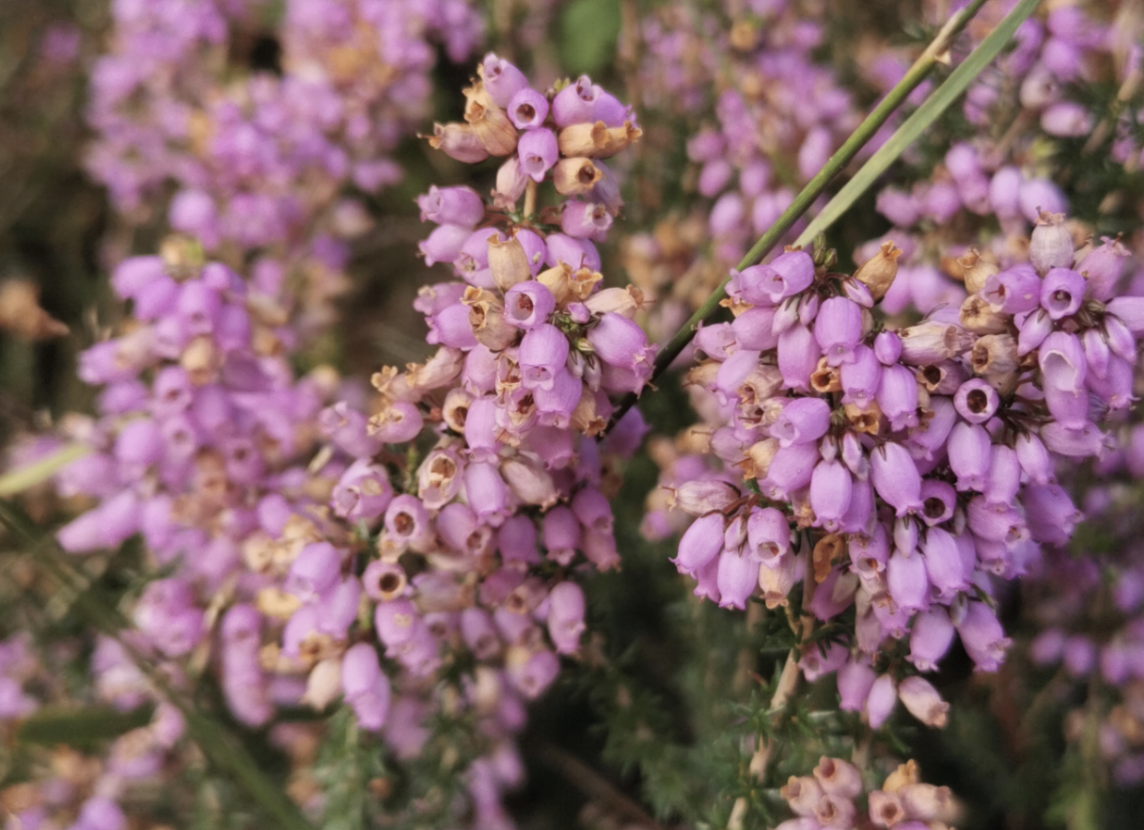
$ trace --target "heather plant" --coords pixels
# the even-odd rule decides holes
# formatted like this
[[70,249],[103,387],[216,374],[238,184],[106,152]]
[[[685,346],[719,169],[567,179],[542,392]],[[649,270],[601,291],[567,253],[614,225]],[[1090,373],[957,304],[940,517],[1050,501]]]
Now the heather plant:
[[84,318],[43,306],[26,278],[0,291],[0,323],[29,342],[82,346],[74,373],[91,400],[23,419],[0,481],[0,803],[5,829],[125,830],[135,827],[507,827],[946,828],[957,826],[1128,826],[1144,772],[1138,512],[1141,438],[1134,407],[1144,302],[1137,294],[1139,18],[1133,4],[993,2],[839,12],[816,1],[531,4],[388,0],[116,2],[87,64],[90,21],[43,32],[45,78],[89,73],[87,171],[105,188],[112,221],[91,231],[111,292]]

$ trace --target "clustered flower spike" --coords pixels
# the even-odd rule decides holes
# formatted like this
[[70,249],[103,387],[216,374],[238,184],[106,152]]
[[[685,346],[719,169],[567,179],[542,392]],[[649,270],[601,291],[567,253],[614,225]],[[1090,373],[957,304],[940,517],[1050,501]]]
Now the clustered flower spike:
[[[60,529],[57,536],[64,549],[77,555],[114,548],[139,533],[154,564],[173,571],[171,576],[147,584],[132,614],[146,645],[167,659],[184,658],[213,639],[205,612],[221,593],[232,603],[218,631],[222,688],[233,713],[242,722],[259,726],[271,718],[270,684],[259,657],[262,616],[251,605],[264,589],[273,589],[315,530],[302,516],[317,504],[306,489],[306,461],[318,449],[312,424],[338,388],[337,375],[325,368],[297,381],[283,351],[293,334],[239,276],[221,264],[170,263],[154,255],[126,260],[113,272],[112,285],[123,300],[133,302],[136,325],[127,334],[96,344],[81,355],[79,373],[84,382],[100,387],[98,420],[73,418],[64,431],[93,450],[56,477],[61,494],[94,498],[96,505]],[[316,492],[334,482],[345,463],[334,458],[314,481]]]
[[923,678],[877,675],[883,643],[908,637],[911,662],[918,671],[932,671],[957,634],[979,670],[996,671],[1008,645],[993,607],[991,578],[1012,579],[1040,558],[1042,547],[1067,543],[1081,515],[1055,477],[1056,462],[1100,456],[1110,442],[1099,426],[1109,412],[1130,406],[1143,299],[1122,296],[1109,301],[1102,280],[1084,275],[1057,217],[1046,217],[1033,234],[1029,263],[991,274],[960,308],[945,307],[905,329],[882,328],[871,313],[898,268],[892,248],[884,249],[852,276],[830,272],[827,252],[786,251],[771,262],[732,272],[728,302],[736,320],[704,327],[697,339],[701,360],[686,380],[710,424],[709,451],[757,482],[759,494],[732,490],[720,479],[674,484],[674,503],[697,518],[681,539],[676,567],[697,581],[696,593],[727,607],[742,608],[754,596],[772,608],[788,604],[791,590],[801,581],[803,608],[825,622],[854,605],[857,619],[848,647],[810,648],[800,666],[809,678],[837,670],[843,709],[863,710],[873,727],[881,726],[899,697],[911,712],[929,725],[944,725],[946,706]]
[[888,776],[880,789],[866,793],[867,807],[863,810],[855,801],[865,794],[860,771],[852,764],[842,759],[823,756],[811,775],[791,777],[781,789],[781,794],[796,817],[779,824],[775,830],[821,830],[850,827],[901,828],[911,830],[943,830],[956,819],[960,812],[948,787],[938,787],[921,781],[916,762],[908,760]]
[[[571,228],[572,205],[585,205],[583,216],[618,212],[618,191],[584,190],[582,199],[545,207],[536,215],[518,215],[499,185],[490,207],[468,187],[434,187],[417,199],[422,218],[438,225],[421,245],[427,263],[448,262],[462,280],[426,286],[416,301],[437,351],[422,364],[384,368],[371,379],[378,393],[369,412],[347,400],[326,408],[318,421],[335,454],[352,458],[331,491],[330,511],[348,525],[304,546],[293,560],[282,588],[289,600],[281,642],[281,658],[308,672],[306,700],[319,708],[342,695],[364,729],[381,732],[399,754],[416,751],[416,741],[405,735],[411,715],[396,708],[417,705],[417,723],[445,705],[474,711],[491,743],[489,753],[473,761],[465,774],[480,827],[502,819],[499,794],[520,777],[506,774],[505,756],[516,758],[511,738],[523,725],[523,703],[540,695],[558,677],[561,655],[576,655],[585,627],[585,599],[575,574],[619,567],[610,499],[617,484],[609,460],[635,451],[645,431],[637,411],[623,418],[604,442],[595,439],[615,410],[608,394],[640,390],[650,373],[653,353],[642,330],[631,320],[640,298],[620,289],[601,289],[600,258],[587,232]],[[615,179],[593,155],[567,155],[579,130],[590,140],[600,129],[611,150],[639,135],[629,111],[585,77],[559,91],[537,92],[515,66],[489,54],[467,96],[466,123],[440,127],[431,143],[463,161],[508,154],[531,188],[551,178],[560,193],[560,166],[569,161],[595,171],[614,188]],[[437,680],[460,652],[476,662],[448,703]],[[368,552],[345,545],[349,524],[370,535]],[[373,632],[360,631],[353,621],[362,600],[368,603]],[[413,457],[416,464],[404,472],[395,460]]]

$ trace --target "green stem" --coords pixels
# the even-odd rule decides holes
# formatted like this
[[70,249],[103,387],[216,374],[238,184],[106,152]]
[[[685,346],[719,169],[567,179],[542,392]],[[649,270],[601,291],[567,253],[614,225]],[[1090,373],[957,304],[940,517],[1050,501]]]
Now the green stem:
[[[740,271],[759,261],[768,254],[783,236],[825,190],[833,178],[841,172],[907,98],[926,78],[937,63],[941,62],[953,39],[984,4],[985,0],[975,0],[950,19],[905,75],[867,117],[802,190],[774,224],[760,238],[735,268]],[[662,349],[657,354],[648,384],[652,384],[670,365],[694,337],[699,325],[713,315],[726,295],[725,288],[731,277],[729,275]],[[629,393],[620,402],[608,426],[608,430],[638,401],[638,394]],[[1038,0],[1024,0],[1035,4]]]
[[10,496],[30,488],[47,480],[62,468],[92,452],[92,447],[82,444],[71,444],[63,447],[52,454],[33,463],[0,475],[0,497]]
[[37,549],[36,564],[77,595],[72,607],[94,628],[118,641],[132,661],[146,676],[159,695],[179,709],[185,720],[190,737],[216,769],[232,777],[263,810],[284,830],[314,830],[301,812],[263,772],[238,738],[211,717],[198,710],[188,696],[172,686],[150,656],[141,651],[121,634],[132,627],[126,617],[88,592],[86,581],[68,559],[22,511],[10,502],[0,500],[0,521],[28,550]]

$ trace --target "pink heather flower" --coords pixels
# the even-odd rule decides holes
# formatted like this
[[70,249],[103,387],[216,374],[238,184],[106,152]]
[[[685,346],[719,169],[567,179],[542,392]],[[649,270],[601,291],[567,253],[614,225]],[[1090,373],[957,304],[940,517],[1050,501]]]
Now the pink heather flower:
[[831,410],[829,405],[824,399],[813,397],[791,399],[786,402],[776,420],[769,429],[770,436],[779,440],[780,446],[787,447],[796,444],[813,442],[825,435],[829,427]]
[[829,532],[834,532],[840,529],[840,521],[849,507],[853,488],[851,476],[846,467],[838,461],[822,461],[816,466],[811,480],[809,496],[818,524]]
[[1022,470],[1032,482],[1041,485],[1049,484],[1055,481],[1054,464],[1044,444],[1038,436],[1030,432],[1020,432],[1017,437],[1015,444],[1015,448]]
[[778,365],[785,385],[794,390],[808,392],[810,388],[810,376],[816,369],[821,352],[816,340],[810,330],[802,325],[796,325],[780,334],[778,345]]
[[304,602],[311,602],[336,583],[340,575],[341,555],[334,546],[323,542],[306,545],[292,564],[286,582],[286,590],[296,595]]
[[546,323],[541,323],[529,329],[521,342],[519,356],[523,384],[527,388],[551,388],[557,373],[563,369],[569,353],[569,344],[566,336],[554,326]]
[[550,636],[558,652],[564,654],[574,653],[578,650],[580,637],[585,629],[584,617],[585,613],[585,602],[583,592],[577,584],[570,582],[562,582],[553,588],[547,599],[548,607],[548,616],[547,623]]
[[433,231],[428,238],[419,243],[419,249],[424,257],[427,266],[440,262],[452,263],[459,256],[465,243],[473,233],[471,227],[452,224],[442,224]]
[[993,610],[983,602],[969,602],[963,615],[955,624],[962,643],[978,670],[992,672],[998,670],[1011,641],[1003,636],[1003,630]]
[[937,663],[947,652],[952,642],[955,630],[946,607],[933,604],[929,610],[915,616],[910,637],[910,654],[907,659],[920,671],[928,672],[937,670]]
[[734,342],[744,349],[761,351],[774,348],[778,342],[778,337],[773,330],[774,312],[772,308],[759,306],[752,308],[739,315],[729,327],[733,335]]
[[957,487],[959,491],[973,490],[980,491],[984,489],[991,459],[991,437],[984,427],[962,422],[954,426],[949,437],[949,458],[950,466],[957,475]]
[[[517,150],[522,172],[537,182],[543,181],[547,172],[556,162],[560,156],[555,135],[550,129],[540,127],[526,132],[520,137]],[[592,236],[598,233],[606,232],[611,223],[611,217],[605,213],[607,220],[594,218],[590,220],[591,230],[586,233],[575,233],[565,224],[565,231],[574,236]],[[577,228],[588,222],[584,218],[576,219],[567,220],[577,224],[573,226]]]
[[814,469],[820,457],[818,449],[813,442],[780,447],[771,462],[766,477],[758,483],[764,494],[773,499],[786,499],[790,494],[810,484]]
[[894,442],[887,442],[871,452],[871,482],[879,495],[896,510],[896,515],[900,517],[922,509],[921,496],[921,479],[914,461],[904,447]]
[[758,586],[759,578],[759,565],[757,561],[738,550],[727,549],[718,555],[717,584],[720,596],[719,605],[724,608],[731,607],[743,610],[747,600]]
[[542,650],[531,654],[523,662],[510,664],[508,668],[508,674],[515,687],[528,699],[535,699],[554,681],[559,672],[559,659],[550,651]]
[[527,330],[546,322],[555,309],[555,300],[549,289],[539,282],[525,281],[512,286],[505,294],[505,318],[513,325]]
[[646,333],[634,322],[615,312],[605,312],[599,319],[597,325],[589,330],[587,338],[598,358],[607,364],[632,369],[650,364],[654,354],[654,348],[648,345]]
[[897,431],[918,426],[918,418],[917,413],[919,398],[917,378],[912,370],[902,365],[885,366],[881,373],[881,379],[876,396],[876,400],[883,413],[889,421],[891,430]]
[[865,702],[865,710],[870,727],[875,730],[880,729],[889,717],[896,705],[898,697],[893,677],[887,674],[881,674],[873,683],[870,688],[869,694]]
[[886,580],[889,593],[899,608],[913,611],[922,610],[929,605],[930,583],[926,568],[926,559],[916,553],[912,555],[896,549],[887,563],[886,572]]
[[864,657],[852,658],[837,671],[837,684],[840,697],[840,708],[844,711],[862,711],[865,705],[876,679],[876,674]]
[[421,221],[429,220],[440,225],[454,225],[472,229],[484,219],[485,207],[480,195],[470,188],[461,186],[441,188],[431,185],[428,192],[417,197],[417,203],[421,213]]
[[1015,314],[1032,311],[1040,304],[1041,290],[1041,281],[1032,265],[1021,263],[987,278],[982,294],[993,311],[1008,314]]
[[565,234],[576,239],[586,239],[600,242],[604,241],[607,230],[611,227],[613,218],[605,205],[576,200],[570,200],[564,204],[561,214],[561,227]]
[[563,262],[575,270],[584,267],[597,272],[601,266],[601,260],[595,247],[588,239],[575,239],[565,234],[549,234],[545,240],[546,248],[545,264],[552,268]]
[[509,61],[501,58],[491,52],[486,55],[481,64],[480,73],[490,97],[495,105],[502,108],[508,107],[514,96],[520,91],[528,87],[528,80],[522,71]]
[[1083,302],[1087,286],[1085,278],[1078,273],[1066,267],[1056,267],[1050,269],[1045,276],[1041,289],[1040,304],[1054,321],[1070,316],[1078,310]]
[[[840,381],[844,394],[842,401],[845,404],[853,404],[862,410],[867,409],[870,403],[875,400],[881,386],[884,372],[883,363],[877,356],[875,349],[859,345],[854,350],[854,362],[841,364]],[[894,337],[898,345],[897,352],[900,353],[900,340]]]
[[352,707],[361,727],[370,731],[379,731],[385,725],[390,703],[390,690],[389,681],[381,671],[376,651],[368,643],[358,643],[348,649],[343,657],[341,682],[346,702]]
[[913,676],[902,680],[898,687],[899,697],[909,712],[928,726],[942,728],[947,724],[949,704],[943,700],[931,684],[920,676]]
[[967,381],[960,386],[954,398],[954,405],[959,415],[971,424],[984,424],[992,418],[1000,404],[1000,397],[995,389],[982,379],[976,378]]
[[823,302],[815,320],[814,330],[815,338],[826,357],[828,365],[834,366],[854,362],[854,349],[861,339],[863,332],[862,308],[857,304],[844,297],[831,297]]
[[1111,298],[1121,278],[1125,261],[1131,254],[1119,241],[1103,237],[1103,244],[1093,249],[1074,267],[1087,281],[1088,294],[1095,299],[1105,302]]
[[711,513],[696,520],[684,533],[679,543],[677,556],[672,561],[680,572],[695,577],[698,572],[712,562],[723,548],[724,529],[722,513]]
[[544,95],[530,88],[523,88],[516,92],[507,106],[507,111],[510,119],[518,130],[533,130],[542,126],[549,112],[549,104]]
[[1063,391],[1076,392],[1083,392],[1087,364],[1080,339],[1074,335],[1061,331],[1054,331],[1046,337],[1039,347],[1038,360],[1046,385]]

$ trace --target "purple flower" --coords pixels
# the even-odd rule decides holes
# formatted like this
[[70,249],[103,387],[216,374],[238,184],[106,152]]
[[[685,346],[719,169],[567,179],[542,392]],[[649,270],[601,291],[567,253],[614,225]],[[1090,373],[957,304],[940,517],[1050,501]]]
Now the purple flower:
[[1046,386],[1069,392],[1083,392],[1087,362],[1084,355],[1083,346],[1077,336],[1061,331],[1055,331],[1048,335],[1041,344],[1038,355],[1038,360]]
[[947,652],[952,642],[955,630],[946,608],[935,604],[928,611],[915,615],[910,638],[910,654],[907,659],[920,671],[929,672],[937,670],[937,663]]
[[524,281],[512,286],[505,294],[505,318],[512,324],[520,328],[528,330],[547,322],[549,317],[555,309],[556,302],[550,290],[537,281]]
[[541,323],[528,330],[521,342],[519,356],[519,363],[522,370],[522,380],[526,388],[552,388],[557,372],[563,369],[569,353],[569,344],[566,336],[554,326],[546,323]]
[[552,115],[557,127],[562,128],[575,124],[596,121],[595,104],[602,90],[593,84],[588,76],[582,75],[573,84],[569,84],[554,97],[552,104]]
[[533,130],[542,126],[549,112],[549,104],[544,95],[530,88],[523,88],[516,92],[507,106],[507,111],[510,119],[518,130]]
[[[881,386],[883,377],[883,362],[878,359],[875,349],[860,345],[855,348],[853,362],[842,364],[840,370],[840,381],[844,394],[842,401],[845,404],[853,404],[863,411],[875,400]],[[897,350],[900,354],[900,342],[895,335],[891,335],[898,346]]]
[[817,342],[809,329],[801,325],[796,325],[780,334],[778,345],[778,364],[784,384],[794,390],[810,392],[810,376],[816,369],[821,353]]
[[871,481],[878,494],[896,510],[896,515],[900,517],[922,510],[921,493],[921,479],[916,466],[906,449],[896,442],[886,442],[871,453]]
[[720,596],[719,606],[724,608],[731,607],[743,610],[747,600],[759,585],[759,563],[739,550],[726,549],[718,556],[717,585]]
[[570,200],[564,204],[561,214],[561,227],[565,234],[576,239],[586,239],[602,242],[613,221],[612,216],[605,205],[575,200]]
[[480,195],[469,187],[453,187],[439,188],[432,185],[428,192],[416,198],[421,214],[421,221],[429,220],[440,225],[454,225],[472,229],[484,219],[485,207]]
[[881,373],[881,381],[877,391],[876,400],[884,415],[889,419],[891,430],[895,431],[918,426],[918,381],[913,371],[905,365],[886,366]]
[[584,630],[585,601],[583,592],[577,584],[570,582],[562,582],[552,589],[547,599],[548,607],[548,615],[547,624],[549,633],[558,652],[564,654],[574,653],[578,650],[580,637]]
[[831,411],[830,406],[825,400],[815,397],[786,399],[774,423],[769,427],[769,434],[778,440],[783,447],[816,441],[827,433],[830,423]]
[[598,358],[607,364],[632,369],[648,366],[654,355],[654,347],[649,346],[645,332],[634,322],[619,314],[612,312],[607,312],[600,316],[597,325],[589,330],[587,338]]
[[352,707],[361,727],[370,731],[379,731],[384,727],[390,706],[390,686],[388,680],[381,671],[376,651],[368,643],[358,643],[347,650],[342,660],[341,681],[346,702]]
[[1073,314],[1081,307],[1087,286],[1085,279],[1078,273],[1068,268],[1056,267],[1049,270],[1044,279],[1041,290],[1040,304],[1048,313],[1051,319],[1058,320]]
[[519,92],[528,87],[528,82],[523,72],[509,61],[501,58],[490,52],[485,57],[479,67],[479,72],[484,82],[485,88],[495,105],[502,108],[508,107],[514,96]]
[[714,560],[723,548],[724,530],[723,516],[719,513],[711,513],[696,520],[683,535],[679,544],[677,556],[672,561],[680,572],[695,577],[698,572]]
[[1008,314],[1014,314],[1031,311],[1036,308],[1041,301],[1041,281],[1032,266],[1022,263],[988,277],[982,293],[993,311]]
[[[536,182],[543,181],[547,172],[556,162],[559,157],[556,136],[551,130],[542,127],[525,132],[520,138],[518,144],[518,154],[522,171]],[[565,232],[573,236],[594,236],[606,232],[611,223],[611,218],[605,210],[606,220],[593,215],[590,220],[582,215],[572,214],[563,222]],[[586,205],[585,210],[590,210],[594,207],[585,203],[575,203]],[[591,227],[587,233],[581,230],[586,226]]]
[[959,415],[971,424],[983,424],[990,420],[996,412],[1000,404],[1000,398],[996,390],[989,384],[983,380],[976,378],[967,381],[960,386],[954,398],[954,404]]
[[1004,658],[1005,653],[1011,641],[1003,636],[1003,630],[993,610],[983,602],[968,602],[965,610],[959,621],[955,617],[955,624],[962,643],[978,670],[992,672],[997,670]]
[[863,326],[862,309],[859,305],[844,297],[832,297],[823,302],[815,320],[814,332],[815,338],[825,355],[829,366],[836,366],[854,361],[854,349],[861,339]]
[[453,262],[461,253],[463,246],[472,234],[471,227],[449,224],[442,224],[431,233],[428,238],[419,243],[419,249],[424,257],[426,265],[432,265],[439,262]]
[[853,483],[849,472],[843,464],[837,461],[822,461],[816,466],[811,480],[809,496],[812,509],[820,526],[830,532],[834,532],[840,529],[840,521],[849,507],[853,488]]

